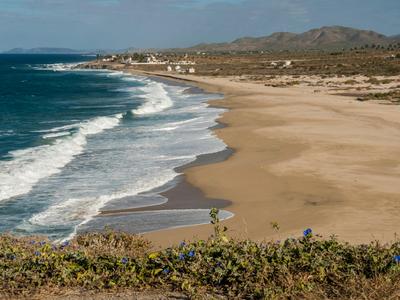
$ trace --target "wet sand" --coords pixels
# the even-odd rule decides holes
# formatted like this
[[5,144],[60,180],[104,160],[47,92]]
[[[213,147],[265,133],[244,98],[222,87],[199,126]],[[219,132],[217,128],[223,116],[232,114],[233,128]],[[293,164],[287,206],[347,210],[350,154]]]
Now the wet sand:
[[232,150],[227,149],[219,152],[201,155],[196,158],[196,160],[188,164],[175,169],[178,173],[182,173],[184,174],[178,176],[172,183],[169,183],[165,186],[155,190],[166,190],[160,193],[160,194],[168,199],[166,203],[158,205],[144,207],[110,210],[106,210],[102,211],[99,217],[103,216],[118,215],[135,212],[166,210],[187,209],[199,209],[224,208],[230,205],[230,201],[221,199],[217,199],[205,197],[204,193],[198,188],[190,184],[186,179],[185,170],[191,167],[220,162],[228,158],[232,154]]
[[[277,239],[301,235],[303,229],[310,227],[317,233],[327,236],[335,234],[342,240],[354,243],[368,242],[375,239],[389,241],[394,239],[400,219],[397,211],[400,206],[400,120],[400,106],[390,106],[360,102],[352,98],[313,92],[311,89],[298,87],[282,88],[267,87],[259,84],[232,81],[232,78],[214,78],[185,75],[177,75],[178,79],[187,80],[212,92],[225,93],[225,99],[211,102],[211,104],[230,108],[219,120],[228,126],[214,131],[235,153],[225,161],[213,164],[197,166],[185,170],[188,182],[202,190],[206,197],[231,200],[232,204],[225,208],[234,213],[235,217],[224,222],[232,236],[240,238],[251,238],[256,240]],[[184,239],[207,238],[212,231],[210,224],[199,226],[154,232],[144,235],[159,246],[166,246]],[[271,227],[271,222],[278,222],[281,228],[278,233]]]
[[[227,160],[211,164],[190,167],[184,171],[188,183],[200,189],[207,198],[231,200],[231,204],[224,209],[234,213],[235,217],[224,221],[230,235],[237,238],[250,238],[254,240],[279,239],[301,235],[304,229],[311,227],[314,232],[326,236],[336,235],[339,239],[353,243],[365,243],[375,239],[385,242],[394,240],[398,231],[400,200],[400,106],[387,105],[371,102],[361,102],[352,97],[332,95],[323,90],[316,91],[311,87],[273,87],[251,82],[244,82],[232,77],[208,77],[189,75],[176,75],[164,72],[154,73],[125,69],[124,71],[151,76],[163,77],[189,83],[211,92],[225,94],[224,100],[211,101],[212,105],[230,109],[218,120],[227,127],[214,129],[216,134],[235,152]],[[156,246],[165,247],[185,239],[206,239],[212,232],[211,224],[163,230],[145,234]],[[281,228],[278,232],[272,228],[271,222],[277,222]]]

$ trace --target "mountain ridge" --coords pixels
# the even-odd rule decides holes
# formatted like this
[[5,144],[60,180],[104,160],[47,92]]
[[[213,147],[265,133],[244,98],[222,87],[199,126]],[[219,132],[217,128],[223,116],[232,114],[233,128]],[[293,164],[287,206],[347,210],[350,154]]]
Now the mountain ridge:
[[24,48],[14,48],[7,51],[1,52],[4,54],[93,54],[98,53],[94,50],[79,50],[67,48],[51,47],[37,47],[35,48],[26,49]]
[[185,51],[189,52],[228,51],[258,51],[267,50],[271,51],[294,50],[308,50],[313,49],[320,50],[345,49],[374,44],[384,46],[395,43],[400,43],[400,34],[389,36],[370,30],[365,30],[341,26],[323,26],[323,27],[311,29],[302,33],[280,32],[275,32],[267,36],[255,37],[246,36],[238,38],[230,42],[208,43],[201,43],[191,47],[162,49],[148,48],[148,49],[132,47],[117,50],[109,49],[77,50],[68,48],[46,47],[30,48],[32,49],[15,48],[1,53],[5,54],[79,54],[83,55],[123,53],[132,52],[159,52],[174,51],[181,52]]
[[267,36],[257,37],[245,37],[236,39],[232,42],[203,44],[193,46],[185,49],[192,51],[242,51],[277,50],[292,50],[297,49],[301,50],[312,49],[336,49],[357,47],[367,45],[365,44],[387,45],[394,42],[400,42],[400,35],[396,35],[390,37],[371,30],[364,30],[341,26],[324,26],[324,27],[312,29],[303,33],[277,32]]

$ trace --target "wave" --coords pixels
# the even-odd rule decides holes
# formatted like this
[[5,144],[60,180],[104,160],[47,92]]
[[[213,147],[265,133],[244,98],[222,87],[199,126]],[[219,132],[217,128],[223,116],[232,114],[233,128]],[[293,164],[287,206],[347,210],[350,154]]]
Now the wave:
[[151,82],[148,78],[143,76],[137,75],[128,75],[121,78],[123,81],[134,82]]
[[77,63],[61,63],[45,64],[34,66],[33,69],[38,70],[50,70],[55,72],[68,71],[72,70],[78,66],[78,65],[83,63],[85,62],[81,62]]
[[173,102],[165,88],[163,83],[157,82],[150,82],[146,86],[138,88],[146,94],[141,96],[145,99],[144,103],[136,109],[132,110],[132,113],[136,115],[145,115],[160,112],[172,106]]
[[15,134],[14,131],[15,130],[0,130],[0,136],[10,136]]
[[[119,207],[144,206],[148,203],[154,203],[154,197],[164,185],[172,181],[178,174],[176,168],[195,160],[198,155],[220,151],[226,147],[223,142],[215,138],[208,129],[223,110],[208,108],[202,95],[183,94],[187,87],[173,86],[146,78],[129,77],[121,72],[112,71],[93,74],[103,76],[115,76],[119,80],[128,81],[119,86],[114,84],[111,88],[131,93],[132,97],[123,97],[124,104],[132,100],[130,112],[137,116],[155,114],[144,118],[128,116],[124,125],[108,133],[101,134],[87,145],[87,136],[97,134],[107,129],[115,127],[121,122],[122,114],[95,118],[85,122],[62,120],[43,121],[50,124],[44,125],[39,132],[45,145],[13,152],[4,161],[0,161],[0,201],[30,193],[26,196],[18,197],[18,201],[8,201],[6,205],[22,205],[26,203],[39,203],[36,211],[29,214],[21,214],[22,223],[17,223],[15,229],[28,234],[50,234],[57,238],[72,237],[79,229],[99,220],[95,217],[102,210],[115,206]],[[58,65],[47,65],[48,70],[70,70],[66,66]],[[130,85],[129,80],[137,83]],[[107,106],[100,103],[103,109]],[[142,102],[136,107],[138,100]],[[79,155],[85,153],[89,155]]]
[[110,129],[118,125],[123,116],[121,113],[110,117],[98,117],[83,123],[65,126],[49,130],[49,132],[56,132],[63,129],[76,127],[80,129],[75,133],[65,138],[65,136],[55,140],[53,144],[34,147],[26,149],[9,152],[10,160],[0,162],[0,201],[12,198],[30,192],[34,185],[42,179],[50,176],[59,173],[63,167],[73,160],[74,157],[82,153],[87,141],[86,136],[97,134],[105,130]]
[[43,139],[47,139],[60,137],[69,135],[72,133],[68,131],[60,131],[62,132],[52,133],[46,134],[42,136]]
[[68,130],[81,127],[80,126],[79,122],[78,124],[65,125],[65,126],[56,127],[49,129],[39,130],[33,132],[39,133],[56,132]]
[[124,72],[122,71],[113,71],[105,73],[108,77],[119,76],[123,76],[124,74]]
[[115,192],[108,195],[103,195],[95,197],[72,198],[53,205],[44,211],[32,216],[29,220],[29,224],[36,226],[62,226],[66,224],[74,223],[75,225],[74,233],[69,237],[71,237],[75,234],[77,227],[87,223],[95,216],[99,214],[101,208],[102,208],[110,201],[127,197],[131,197],[163,185],[174,179],[178,175],[172,170],[165,170],[163,173],[151,178],[138,179],[132,187],[126,187],[124,191]]

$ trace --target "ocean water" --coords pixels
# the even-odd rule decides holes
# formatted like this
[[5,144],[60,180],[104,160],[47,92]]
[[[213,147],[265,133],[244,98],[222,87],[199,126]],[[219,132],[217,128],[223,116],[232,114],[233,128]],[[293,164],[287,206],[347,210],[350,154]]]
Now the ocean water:
[[[209,128],[217,124],[215,120],[224,110],[210,107],[205,102],[220,96],[206,93],[187,94],[187,86],[172,84],[144,77],[126,75],[121,72],[82,70],[71,69],[78,63],[92,59],[84,56],[48,55],[0,55],[0,232],[11,232],[24,235],[37,234],[46,235],[54,239],[66,239],[82,229],[99,228],[117,222],[120,228],[128,228],[133,232],[143,232],[159,229],[208,222],[207,210],[192,210],[148,212],[133,213],[119,218],[96,218],[100,210],[142,207],[163,203],[167,200],[154,190],[172,182],[178,174],[174,169],[195,160],[197,155],[222,151],[226,146],[222,141],[215,137]],[[223,217],[229,217],[229,213],[223,212]]]

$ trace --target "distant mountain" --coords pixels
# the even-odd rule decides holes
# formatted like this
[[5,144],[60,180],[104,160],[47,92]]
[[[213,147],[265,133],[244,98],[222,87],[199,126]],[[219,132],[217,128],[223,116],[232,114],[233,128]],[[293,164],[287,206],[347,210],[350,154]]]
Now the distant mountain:
[[96,50],[77,50],[66,48],[56,48],[44,47],[40,47],[38,48],[25,49],[21,48],[15,48],[5,52],[2,53],[7,54],[95,54],[99,52]]
[[5,54],[79,54],[84,55],[103,54],[101,55],[108,54],[115,54],[140,52],[157,52],[157,49],[148,49],[136,48],[132,47],[123,49],[105,49],[83,50],[78,50],[67,48],[38,47],[40,48],[23,49],[25,48],[15,48],[2,53]]
[[340,26],[332,26],[330,27],[322,27],[317,29],[313,29],[303,33],[299,34],[287,32],[279,32],[263,37],[246,37],[238,39],[228,43],[200,44],[185,50],[192,51],[239,51],[274,50],[313,49],[335,49],[348,48],[370,44],[387,45],[400,36],[392,37],[388,37],[373,31],[362,30]]
[[374,44],[379,45],[387,45],[400,42],[400,34],[389,37],[373,31],[363,30],[340,26],[326,26],[317,29],[313,29],[303,33],[277,32],[268,36],[260,37],[242,37],[231,42],[219,43],[212,43],[208,44],[204,43],[188,48],[159,49],[151,48],[148,49],[132,47],[123,49],[105,49],[83,50],[77,50],[66,48],[56,48],[44,47],[28,49],[16,48],[10,50],[2,53],[15,54],[109,54],[141,52],[199,52],[236,51],[253,51],[270,50],[274,51],[287,50],[307,50],[311,49],[322,50],[330,50],[357,47]]

